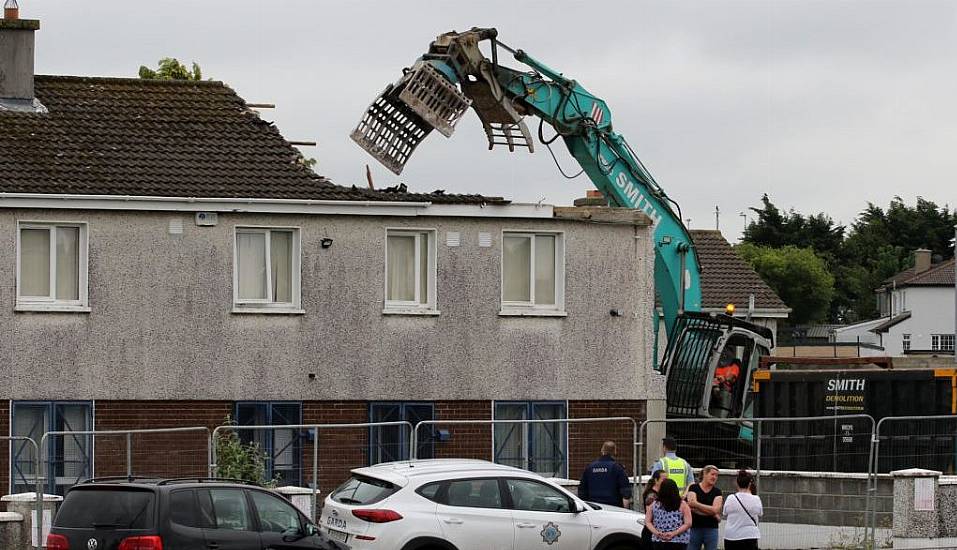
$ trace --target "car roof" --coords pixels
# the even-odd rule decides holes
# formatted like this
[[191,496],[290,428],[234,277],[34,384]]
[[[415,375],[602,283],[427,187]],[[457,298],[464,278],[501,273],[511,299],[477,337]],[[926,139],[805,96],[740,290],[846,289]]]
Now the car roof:
[[172,488],[217,487],[242,488],[252,488],[265,489],[258,484],[239,480],[208,478],[195,477],[191,478],[173,478],[131,477],[116,477],[87,479],[75,485],[70,489],[118,489],[122,488],[143,489],[155,491]]
[[536,474],[516,468],[487,461],[467,459],[429,459],[423,460],[406,461],[383,463],[367,467],[353,469],[351,473],[384,480],[400,486],[405,486],[411,483],[417,484],[440,479],[467,477],[496,476],[515,476],[541,478]]

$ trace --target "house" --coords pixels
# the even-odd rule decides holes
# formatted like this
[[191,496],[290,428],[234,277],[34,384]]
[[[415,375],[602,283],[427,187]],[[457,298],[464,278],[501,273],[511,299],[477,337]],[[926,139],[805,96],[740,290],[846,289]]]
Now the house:
[[777,327],[779,321],[787,318],[791,310],[746,261],[736,253],[731,245],[718,230],[690,230],[701,267],[702,310],[711,313],[724,313],[728,304],[735,305],[735,317],[750,317],[751,322],[771,329],[777,346]]
[[[735,305],[734,317],[750,317],[751,322],[771,329],[776,346],[778,321],[787,318],[791,310],[744,259],[736,253],[731,245],[718,230],[689,230],[701,270],[702,311],[709,313],[726,313],[728,304]],[[573,204],[582,207],[600,207],[608,204],[599,190],[588,190],[585,197],[576,199]],[[663,319],[659,322],[658,333],[659,348],[663,350],[668,339]]]
[[[663,390],[652,364],[653,255],[650,220],[638,211],[517,204],[495,197],[340,187],[300,165],[298,152],[224,83],[33,75],[34,20],[2,20],[0,42],[16,46],[0,54],[0,326],[0,433],[40,438],[44,432],[204,426],[212,429],[230,416],[244,426],[468,419],[512,419],[623,416],[644,420],[647,400],[661,398]],[[631,444],[631,426],[538,425],[526,426],[456,426],[419,444],[420,457],[480,456],[558,476],[576,476],[607,437]],[[411,443],[397,427],[334,433],[287,429],[255,433],[266,453],[268,470],[286,483],[312,484],[310,464],[318,460],[322,491],[342,482],[352,467],[409,456]],[[28,447],[16,442],[0,450],[0,489],[28,491],[39,474],[54,493],[87,476],[125,474],[125,443],[105,436],[55,435],[41,454],[42,472],[35,472]],[[162,475],[204,475],[206,442],[199,433],[131,440],[135,472]]]
[[870,329],[878,338],[887,355],[895,356],[920,354],[953,355],[955,347],[955,265],[954,259],[933,264],[931,250],[920,249],[914,252],[914,266],[901,272],[886,280],[876,291],[882,321]]

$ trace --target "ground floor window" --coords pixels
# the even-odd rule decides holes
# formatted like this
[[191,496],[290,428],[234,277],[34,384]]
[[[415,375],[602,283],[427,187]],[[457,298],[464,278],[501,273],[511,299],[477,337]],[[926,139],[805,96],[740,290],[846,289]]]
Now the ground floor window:
[[[302,440],[308,431],[290,428],[275,428],[258,430],[238,430],[241,440],[246,443],[256,442],[266,457],[266,477],[277,479],[280,485],[302,485]],[[239,402],[236,406],[236,421],[241,426],[277,426],[302,424],[302,405],[298,402]]]
[[[24,441],[13,441],[11,445],[12,452],[11,469],[11,491],[15,493],[35,491],[38,477],[48,493],[63,495],[67,489],[78,482],[93,475],[92,459],[93,453],[91,436],[76,434],[50,435],[41,449],[40,472],[37,472],[36,461],[32,445]],[[92,430],[92,404],[88,402],[14,402],[12,410],[12,426],[11,435],[31,437],[38,445],[46,432],[79,432]]]
[[932,351],[954,351],[955,347],[955,334],[932,334]]
[[[493,433],[494,462],[529,470],[549,477],[567,477],[567,423],[508,423],[506,424],[495,424]],[[494,420],[542,420],[567,418],[567,408],[565,402],[494,402]]]
[[[410,459],[411,444],[408,427],[397,425],[398,426],[370,427],[370,439],[369,460],[370,464]],[[378,402],[370,404],[370,422],[385,422],[408,421],[413,427],[421,421],[430,421],[434,419],[434,407],[432,403],[414,402]],[[417,458],[433,458],[434,448],[431,426],[420,428],[417,454]]]

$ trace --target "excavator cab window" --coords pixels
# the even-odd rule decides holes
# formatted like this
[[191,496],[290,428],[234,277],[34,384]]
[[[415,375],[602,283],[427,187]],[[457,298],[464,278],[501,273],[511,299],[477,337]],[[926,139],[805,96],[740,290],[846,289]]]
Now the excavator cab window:
[[754,340],[746,334],[738,333],[732,333],[726,341],[721,351],[711,386],[711,396],[709,410],[711,416],[718,418],[729,418],[740,417],[743,411],[745,393],[752,364],[756,364],[757,354],[754,353],[755,345]]

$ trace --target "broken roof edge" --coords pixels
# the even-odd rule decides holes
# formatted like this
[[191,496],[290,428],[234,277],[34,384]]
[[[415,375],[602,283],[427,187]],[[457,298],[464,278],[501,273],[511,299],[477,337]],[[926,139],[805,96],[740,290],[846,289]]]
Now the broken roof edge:
[[588,222],[592,223],[630,225],[641,227],[647,227],[652,225],[652,219],[641,210],[618,207],[596,206],[575,206],[571,207],[553,207],[555,219]]
[[346,200],[318,199],[179,197],[124,195],[84,195],[0,192],[0,208],[153,211],[264,213],[372,215],[458,217],[485,217],[547,219],[553,219],[553,207],[546,205],[514,203],[498,204],[456,203],[447,204],[428,201]]

